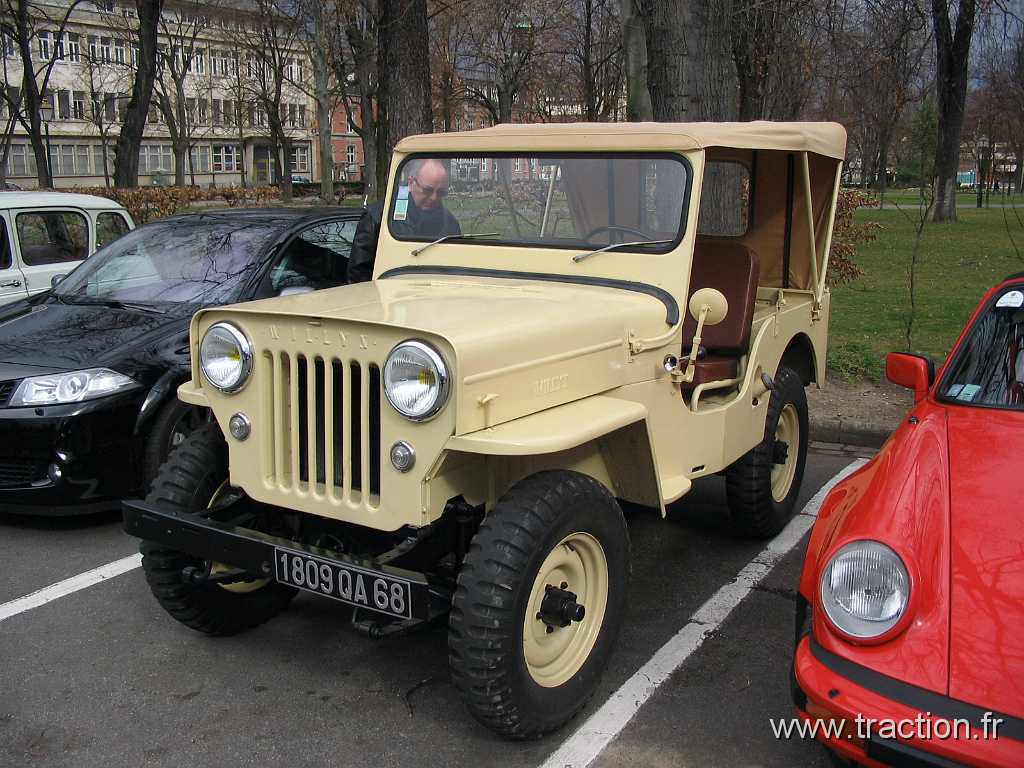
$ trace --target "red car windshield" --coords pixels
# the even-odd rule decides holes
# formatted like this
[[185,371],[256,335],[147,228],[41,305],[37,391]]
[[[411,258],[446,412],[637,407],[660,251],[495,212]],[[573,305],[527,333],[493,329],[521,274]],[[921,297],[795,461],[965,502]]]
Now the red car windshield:
[[963,404],[1020,409],[1024,410],[1024,284],[1005,287],[975,321],[938,389],[939,395],[945,400]]

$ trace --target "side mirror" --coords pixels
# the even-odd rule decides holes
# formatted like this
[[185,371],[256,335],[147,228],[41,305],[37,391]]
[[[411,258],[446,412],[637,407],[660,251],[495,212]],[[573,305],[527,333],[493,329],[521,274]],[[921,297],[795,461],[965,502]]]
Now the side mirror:
[[890,352],[886,358],[886,376],[888,380],[895,384],[914,390],[915,396],[915,402],[919,402],[926,397],[927,393],[935,379],[935,365],[933,360],[924,356],[908,353]]
[[57,274],[52,276],[51,281],[51,288],[55,288],[66,276],[65,274]]
[[708,307],[702,324],[715,325],[723,321],[728,312],[728,301],[724,294],[716,289],[707,287],[696,290],[689,300],[688,307],[691,316],[698,322],[703,308]]

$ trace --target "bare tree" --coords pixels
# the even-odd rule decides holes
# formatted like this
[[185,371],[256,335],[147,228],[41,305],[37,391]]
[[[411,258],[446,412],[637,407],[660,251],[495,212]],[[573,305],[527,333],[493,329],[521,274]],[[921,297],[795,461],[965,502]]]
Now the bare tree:
[[296,66],[296,57],[302,51],[298,36],[299,26],[294,7],[279,0],[253,0],[254,11],[245,17],[240,29],[233,36],[233,40],[245,57],[243,82],[249,97],[252,127],[259,127],[264,124],[273,147],[272,158],[276,177],[280,184],[282,200],[292,200],[291,160],[292,148],[292,137],[286,126],[286,118],[282,113],[283,95],[291,89],[290,81],[296,78],[288,72]]
[[[2,0],[4,13],[0,18],[0,30],[12,40],[17,49],[21,65],[21,86],[16,97],[7,87],[3,88],[3,98],[11,115],[17,119],[28,133],[35,158],[39,187],[52,187],[53,183],[47,150],[42,137],[40,107],[56,61],[63,58],[65,30],[72,14],[82,0],[72,0],[60,15],[51,16],[44,7],[29,0]],[[33,56],[33,46],[38,43],[38,56]]]
[[430,71],[432,83],[434,114],[439,117],[440,128],[444,131],[452,131],[454,115],[469,98],[470,94],[461,67],[461,57],[470,49],[470,29],[476,18],[477,8],[471,0],[450,5],[442,0],[430,10]]
[[[935,162],[935,201],[932,211],[932,221],[956,221],[956,183],[967,86],[970,49],[978,10],[976,0],[932,0],[932,18],[934,29],[936,53],[936,93],[938,109],[938,137]],[[951,21],[950,14],[956,8],[956,19]]]
[[109,159],[112,131],[117,119],[117,94],[122,74],[93,54],[92,50],[87,50],[82,57],[85,83],[87,90],[86,118],[96,130],[100,140],[104,181],[106,187],[111,187],[111,172]]
[[333,169],[334,165],[332,135],[333,114],[344,97],[344,80],[339,81],[332,77],[331,47],[337,38],[337,31],[343,22],[342,8],[336,3],[326,3],[322,0],[300,0],[300,26],[298,39],[312,68],[312,82],[305,78],[290,78],[292,85],[312,98],[316,106],[316,122],[318,130],[319,165],[321,169],[320,186],[320,197],[325,202],[332,202],[334,198]]
[[138,23],[138,54],[131,96],[125,109],[115,155],[114,185],[120,188],[138,186],[139,149],[144,132],[153,92],[157,66],[157,47],[158,23],[163,10],[164,0],[135,0]]
[[[565,50],[560,52],[572,77],[583,118],[590,122],[616,119],[620,110],[623,85],[623,59],[622,28],[617,0],[573,0],[568,6],[564,29]],[[566,85],[557,78],[553,81],[562,89]]]

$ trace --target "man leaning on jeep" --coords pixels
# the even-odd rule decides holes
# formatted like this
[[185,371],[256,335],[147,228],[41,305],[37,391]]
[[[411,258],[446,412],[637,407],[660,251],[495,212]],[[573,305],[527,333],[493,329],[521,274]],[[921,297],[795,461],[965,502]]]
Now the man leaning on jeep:
[[[400,212],[397,206],[392,224],[392,232],[399,237],[437,237],[461,234],[461,229],[457,220],[444,206],[442,200],[449,192],[449,173],[444,163],[435,159],[429,159],[422,161],[413,160],[408,163],[408,183],[407,210]],[[372,278],[376,250],[385,209],[385,201],[381,200],[369,206],[359,222],[354,238],[347,273],[349,283],[368,281]],[[398,204],[403,200],[400,188]]]

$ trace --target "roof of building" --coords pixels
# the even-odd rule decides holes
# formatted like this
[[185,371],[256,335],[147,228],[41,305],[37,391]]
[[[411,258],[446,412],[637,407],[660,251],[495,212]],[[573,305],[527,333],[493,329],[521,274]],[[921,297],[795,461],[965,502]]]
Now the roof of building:
[[806,151],[837,159],[845,158],[847,132],[841,124],[829,122],[783,122],[755,121],[751,122],[635,123],[563,123],[503,124],[472,131],[415,135],[402,140],[395,149],[402,152],[441,151],[644,151],[684,151],[715,147],[793,151]]
[[82,194],[47,191],[0,191],[0,208],[10,209],[66,206],[90,210],[100,209],[107,210],[123,210],[123,206],[117,202],[104,197]]

